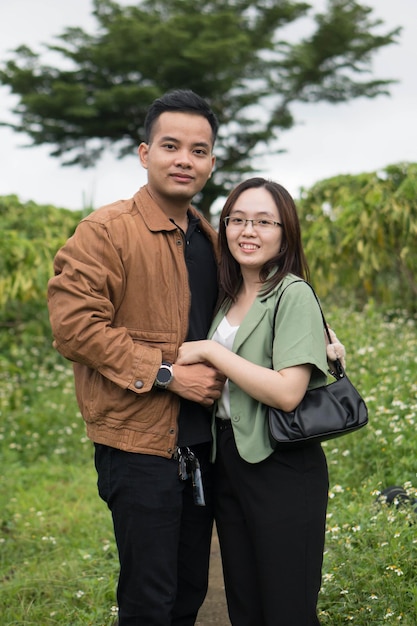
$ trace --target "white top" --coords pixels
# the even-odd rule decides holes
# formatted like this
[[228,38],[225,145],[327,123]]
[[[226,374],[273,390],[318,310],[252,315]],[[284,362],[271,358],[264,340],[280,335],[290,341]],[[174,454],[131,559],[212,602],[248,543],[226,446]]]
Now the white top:
[[[240,326],[233,326],[230,324],[225,316],[220,322],[212,338],[215,341],[230,350],[232,350],[233,345],[236,334]],[[216,416],[222,419],[230,419],[230,405],[229,384],[227,379],[223,388],[222,394],[217,404]]]

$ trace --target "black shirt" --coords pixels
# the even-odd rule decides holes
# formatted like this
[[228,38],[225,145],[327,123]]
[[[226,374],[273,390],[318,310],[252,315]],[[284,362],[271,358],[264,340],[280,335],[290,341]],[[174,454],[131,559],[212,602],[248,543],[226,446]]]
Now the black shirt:
[[[211,242],[199,227],[200,219],[189,214],[189,222],[185,238],[185,260],[188,272],[191,301],[187,341],[206,339],[212,320],[218,294],[217,271],[217,266],[213,248]],[[179,425],[178,446],[189,446],[211,441],[211,409],[207,409],[196,403],[181,398],[179,418]]]

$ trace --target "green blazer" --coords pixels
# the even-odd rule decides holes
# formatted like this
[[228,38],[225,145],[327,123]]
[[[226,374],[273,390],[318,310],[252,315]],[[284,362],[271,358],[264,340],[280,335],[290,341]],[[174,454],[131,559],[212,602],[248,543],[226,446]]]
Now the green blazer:
[[[238,329],[233,346],[233,352],[254,363],[277,371],[289,367],[308,363],[313,366],[309,388],[314,388],[325,384],[327,380],[327,360],[322,318],[318,304],[310,287],[303,282],[298,282],[288,288],[281,299],[275,323],[275,336],[273,341],[272,325],[276,302],[283,288],[298,278],[293,275],[289,275],[267,296],[258,295]],[[231,419],[237,446],[241,458],[251,463],[257,463],[268,457],[274,451],[270,443],[267,424],[267,407],[250,396],[229,379]],[[208,337],[211,338],[227,310],[221,309],[214,318]],[[213,419],[213,438],[215,443],[215,423]],[[214,442],[213,459],[216,452]]]

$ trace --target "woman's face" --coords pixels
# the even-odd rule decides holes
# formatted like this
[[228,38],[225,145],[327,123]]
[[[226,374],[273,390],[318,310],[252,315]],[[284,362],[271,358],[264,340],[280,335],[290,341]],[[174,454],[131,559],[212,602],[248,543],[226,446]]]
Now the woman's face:
[[[229,249],[234,258],[243,268],[260,270],[264,264],[278,253],[281,247],[282,237],[282,228],[279,224],[280,218],[278,209],[270,192],[263,187],[247,189],[241,193],[231,210],[226,228],[226,236]],[[250,221],[245,220],[255,220],[255,224]]]

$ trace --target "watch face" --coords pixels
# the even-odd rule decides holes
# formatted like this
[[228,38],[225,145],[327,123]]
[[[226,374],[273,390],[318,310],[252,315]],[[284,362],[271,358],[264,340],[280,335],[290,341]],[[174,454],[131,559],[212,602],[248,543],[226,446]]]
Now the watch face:
[[165,367],[161,367],[158,372],[157,379],[158,383],[162,384],[166,384],[169,383],[172,377],[171,373],[169,369]]

